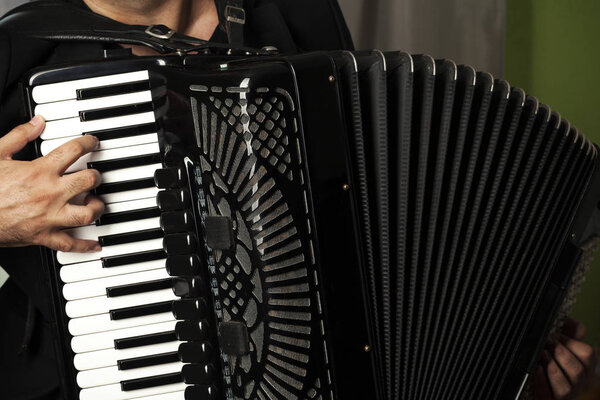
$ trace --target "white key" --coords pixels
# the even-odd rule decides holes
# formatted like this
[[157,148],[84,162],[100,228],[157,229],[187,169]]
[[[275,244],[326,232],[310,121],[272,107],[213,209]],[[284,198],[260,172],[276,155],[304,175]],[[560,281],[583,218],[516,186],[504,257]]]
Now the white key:
[[97,161],[113,160],[135,156],[147,155],[152,154],[159,153],[160,149],[158,143],[145,144],[134,146],[92,152],[86,154],[70,165],[66,172],[69,173],[85,169],[87,169],[87,163]]
[[106,385],[113,383],[119,383],[120,381],[173,373],[180,372],[184,364],[180,362],[171,363],[121,371],[116,367],[109,367],[79,372],[76,379],[79,387],[84,388]]
[[149,178],[153,178],[156,170],[162,168],[162,164],[160,163],[153,164],[121,169],[108,171],[102,173],[102,183],[110,183],[121,182],[131,180]]
[[112,310],[128,307],[138,306],[168,301],[173,301],[181,298],[175,295],[172,289],[164,289],[155,291],[115,297],[100,296],[76,300],[68,301],[65,306],[66,315],[71,318],[77,318],[106,313]]
[[81,121],[79,117],[46,122],[45,128],[40,137],[43,140],[62,138],[82,135],[83,133],[101,130],[125,127],[150,123],[154,123],[155,119],[154,112],[150,111],[148,112],[140,113],[95,120],[89,121]]
[[96,260],[88,262],[72,264],[60,267],[60,278],[65,283],[75,282],[95,279],[132,273],[157,269],[165,269],[166,259],[162,259],[154,260],[120,266],[119,267],[103,268],[101,260]]
[[136,71],[126,73],[107,75],[98,77],[81,79],[50,84],[39,85],[33,88],[32,93],[33,100],[38,104],[77,98],[77,90],[82,89],[106,86],[145,80],[149,79],[148,71]]
[[130,284],[147,282],[170,278],[169,274],[167,273],[166,269],[157,269],[153,270],[114,276],[104,278],[78,282],[69,283],[64,285],[62,290],[63,296],[66,300],[74,300],[100,296],[106,295],[106,289],[112,287]]
[[100,252],[86,253],[57,252],[56,256],[59,263],[63,265],[83,262],[97,260],[108,257],[135,253],[145,251],[162,249],[162,238],[143,241],[104,247]]
[[[150,133],[141,135],[131,136],[121,138],[104,140],[100,141],[99,146],[96,151],[101,151],[144,144],[154,143],[158,143],[158,135],[155,133]],[[78,136],[73,137],[69,137],[42,141],[40,147],[41,154],[45,156],[53,150]]]
[[119,212],[130,211],[147,208],[157,207],[156,197],[151,197],[149,198],[136,200],[106,205],[105,208],[104,214],[115,213]]
[[[179,383],[148,388],[125,392],[121,390],[120,384],[113,384],[84,389],[80,391],[79,400],[104,400],[108,399],[115,400],[140,399],[144,399],[148,396],[152,396],[152,400],[159,399],[171,400],[171,397],[166,397],[165,393],[170,393],[174,391],[184,391],[187,385],[184,382]],[[184,399],[182,397],[178,399]]]
[[138,220],[130,221],[98,226],[94,225],[88,225],[64,230],[76,239],[97,240],[100,236],[104,236],[132,232],[156,228],[160,228],[160,217],[155,217]]
[[133,358],[178,351],[179,345],[184,342],[178,341],[169,342],[118,350],[114,349],[109,349],[83,353],[75,355],[73,361],[75,367],[78,371],[82,371],[113,366],[117,366],[117,361]]
[[158,187],[153,186],[153,187],[113,193],[101,195],[99,197],[105,204],[109,204],[128,201],[147,198],[155,197],[159,191]]
[[42,115],[47,121],[75,117],[79,117],[79,112],[84,111],[115,107],[139,103],[152,102],[152,94],[150,90],[143,91],[116,95],[110,96],[93,98],[84,100],[79,100],[73,99],[37,105],[35,108],[35,115]]
[[170,321],[154,324],[141,326],[83,335],[73,337],[71,341],[71,348],[74,353],[81,353],[107,349],[114,349],[114,340],[134,337],[144,335],[165,332],[174,331],[177,323],[174,319]]
[[175,392],[160,394],[149,396],[147,396],[136,398],[136,400],[184,400],[185,398],[185,391],[179,391]]
[[127,328],[152,324],[176,320],[175,319],[172,312],[161,313],[138,317],[119,320],[111,320],[109,313],[71,319],[68,323],[68,329],[72,336],[85,335],[95,333]]

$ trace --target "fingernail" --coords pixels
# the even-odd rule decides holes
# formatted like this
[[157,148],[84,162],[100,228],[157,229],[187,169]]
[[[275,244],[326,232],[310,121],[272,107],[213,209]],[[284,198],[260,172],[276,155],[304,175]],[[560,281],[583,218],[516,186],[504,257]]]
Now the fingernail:
[[42,124],[44,121],[43,117],[39,115],[36,115],[28,122],[35,127],[36,127]]
[[97,245],[96,245],[92,248],[92,252],[100,252],[102,248],[101,247],[98,243]]

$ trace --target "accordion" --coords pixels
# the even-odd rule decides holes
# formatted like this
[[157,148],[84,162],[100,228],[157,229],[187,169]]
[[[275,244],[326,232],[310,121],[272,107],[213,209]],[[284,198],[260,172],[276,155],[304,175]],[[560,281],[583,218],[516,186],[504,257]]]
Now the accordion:
[[57,351],[65,397],[84,399],[517,399],[526,393],[528,377],[549,332],[566,311],[576,282],[588,263],[599,231],[600,176],[598,170],[598,149],[562,116],[504,81],[450,61],[399,52],[320,52],[287,57],[177,56],[130,58],[36,70],[25,78],[28,113],[44,115],[48,123],[36,146],[41,156],[82,133],[99,137],[100,149],[77,160],[66,173],[90,167],[101,171],[103,183],[93,191],[106,203],[106,212],[95,224],[68,230],[74,237],[99,240],[102,252],[85,254],[46,251],[45,266],[53,288]]

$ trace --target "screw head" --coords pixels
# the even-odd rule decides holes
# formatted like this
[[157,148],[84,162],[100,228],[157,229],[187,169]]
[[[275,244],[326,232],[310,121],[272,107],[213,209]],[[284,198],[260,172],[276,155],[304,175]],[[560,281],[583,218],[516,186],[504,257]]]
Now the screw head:
[[329,82],[331,83],[335,82],[335,77],[332,75],[330,75],[328,79]]
[[371,347],[369,345],[365,345],[364,348],[364,352],[368,353],[369,351],[370,353]]
[[348,184],[344,184],[343,183],[342,188],[344,191],[348,191],[350,190],[350,186]]

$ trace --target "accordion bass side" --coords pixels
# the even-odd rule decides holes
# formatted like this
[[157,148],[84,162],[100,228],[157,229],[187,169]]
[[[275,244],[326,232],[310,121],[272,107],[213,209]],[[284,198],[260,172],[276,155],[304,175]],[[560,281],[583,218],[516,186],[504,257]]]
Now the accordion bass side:
[[101,148],[76,162],[67,172],[90,167],[100,170],[104,182],[94,191],[108,206],[97,224],[69,230],[76,237],[100,240],[101,253],[83,254],[46,251],[46,268],[53,286],[58,352],[66,397],[85,399],[516,399],[524,394],[528,377],[547,336],[567,310],[562,301],[587,264],[599,230],[600,179],[597,148],[557,113],[507,83],[467,67],[427,56],[374,52],[314,53],[289,57],[174,56],[126,59],[35,70],[25,82],[28,113],[44,115],[48,123],[37,145],[40,156],[82,133],[99,136]]

